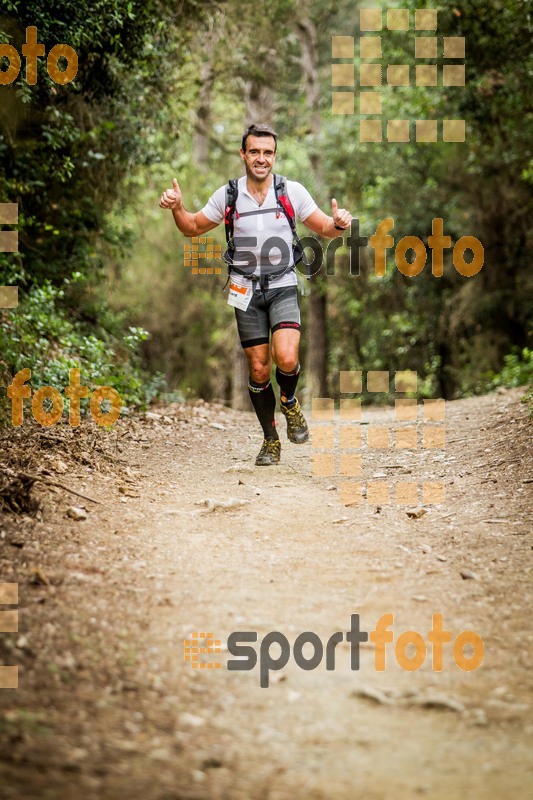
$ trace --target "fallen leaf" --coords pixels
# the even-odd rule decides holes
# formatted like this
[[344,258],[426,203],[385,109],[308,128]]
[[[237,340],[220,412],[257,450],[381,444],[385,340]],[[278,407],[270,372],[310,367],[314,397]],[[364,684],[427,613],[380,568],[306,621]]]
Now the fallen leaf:
[[50,581],[46,575],[40,567],[34,567],[30,573],[29,582],[34,585],[50,585]]
[[196,504],[208,506],[204,513],[209,513],[219,509],[222,510],[229,510],[239,508],[249,503],[249,500],[231,498],[225,501],[215,500],[217,499],[208,498]]
[[79,521],[87,519],[87,511],[82,507],[78,507],[72,506],[68,508],[66,513],[69,518]]
[[451,710],[459,713],[465,711],[465,706],[458,701],[443,694],[437,694],[419,698],[421,697],[413,697],[410,702],[423,708],[443,710]]
[[470,579],[475,580],[479,580],[479,576],[474,572],[470,570],[466,569],[465,570],[461,570],[460,573],[461,577],[465,580]]
[[182,725],[193,727],[199,727],[204,725],[206,720],[202,717],[192,714],[188,712],[182,712],[178,718],[178,722]]
[[386,705],[393,705],[393,700],[378,689],[370,686],[363,686],[352,691],[352,696],[361,697],[361,698],[371,700],[376,703]]
[[124,495],[126,497],[136,498],[140,498],[142,496],[137,492],[135,492],[132,488],[124,486],[119,486],[118,489],[120,494]]

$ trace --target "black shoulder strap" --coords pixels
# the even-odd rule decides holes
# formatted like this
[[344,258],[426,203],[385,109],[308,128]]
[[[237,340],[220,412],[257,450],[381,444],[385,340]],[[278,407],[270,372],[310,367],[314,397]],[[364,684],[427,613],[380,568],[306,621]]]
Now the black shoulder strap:
[[236,205],[238,194],[238,179],[230,179],[226,187],[224,218],[225,232],[227,248],[223,256],[228,265],[228,276],[225,284],[222,290],[224,290],[230,277],[230,266],[233,262],[235,250],[234,239],[234,218],[236,211]]
[[226,239],[228,245],[232,245],[233,241],[234,227],[234,219],[238,194],[238,179],[231,179],[226,186],[226,193],[224,219]]

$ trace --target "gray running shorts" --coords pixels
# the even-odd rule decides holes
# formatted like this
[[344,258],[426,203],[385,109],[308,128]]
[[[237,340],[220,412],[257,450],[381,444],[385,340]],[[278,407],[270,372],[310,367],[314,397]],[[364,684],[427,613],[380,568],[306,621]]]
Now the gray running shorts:
[[255,291],[246,311],[235,308],[235,312],[241,345],[245,348],[267,343],[270,339],[270,332],[286,328],[300,330],[300,315],[297,286],[290,286],[277,289],[269,289],[265,292]]

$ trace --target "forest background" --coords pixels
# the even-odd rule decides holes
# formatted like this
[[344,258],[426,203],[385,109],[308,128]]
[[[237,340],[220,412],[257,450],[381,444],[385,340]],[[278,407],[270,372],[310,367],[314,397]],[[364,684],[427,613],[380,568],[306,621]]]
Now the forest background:
[[[14,84],[0,87],[0,203],[19,203],[19,253],[0,253],[0,285],[19,286],[19,307],[0,310],[0,386],[24,366],[32,369],[32,385],[66,386],[69,368],[80,367],[84,384],[115,386],[127,408],[144,407],[152,400],[203,398],[245,408],[243,358],[237,343],[233,315],[221,291],[226,275],[194,274],[184,263],[184,239],[175,228],[171,214],[158,209],[159,195],[178,177],[188,210],[200,210],[212,191],[243,171],[238,153],[243,127],[251,121],[271,123],[280,134],[276,171],[304,184],[327,213],[333,196],[360,221],[362,235],[371,236],[382,219],[393,217],[395,242],[407,234],[427,242],[433,218],[444,218],[444,232],[454,241],[467,234],[483,242],[486,260],[480,273],[467,279],[454,270],[448,249],[442,278],[432,276],[430,258],[422,274],[410,279],[396,270],[391,250],[385,277],[374,276],[371,250],[362,250],[361,275],[349,275],[347,249],[337,252],[335,274],[312,280],[309,296],[302,299],[305,397],[337,395],[339,370],[416,370],[420,376],[418,396],[460,397],[529,382],[533,371],[531,241],[533,164],[531,158],[531,6],[524,0],[447,0],[423,5],[439,9],[437,35],[466,38],[466,87],[383,87],[386,117],[466,119],[465,143],[359,143],[359,115],[331,114],[331,36],[358,36],[359,9],[376,3],[273,0],[267,4],[214,0],[57,0],[0,0],[0,40],[21,50],[27,25],[35,25],[47,51],[58,42],[71,45],[79,56],[79,71],[74,81],[62,87],[51,80],[40,58],[37,84],[27,85],[23,69]],[[384,63],[415,64],[413,38],[414,0],[378,6],[410,8],[411,31],[382,31]],[[225,246],[221,227],[213,233],[216,243]]]

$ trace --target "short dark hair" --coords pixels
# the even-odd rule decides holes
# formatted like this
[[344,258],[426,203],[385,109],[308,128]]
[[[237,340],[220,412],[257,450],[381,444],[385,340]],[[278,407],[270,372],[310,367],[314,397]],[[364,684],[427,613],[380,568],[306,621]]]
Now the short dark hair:
[[277,134],[270,126],[263,124],[257,124],[253,123],[244,132],[242,140],[242,148],[246,153],[246,143],[248,136],[252,135],[253,136],[263,137],[270,136],[274,138],[275,144],[275,151],[277,148]]

